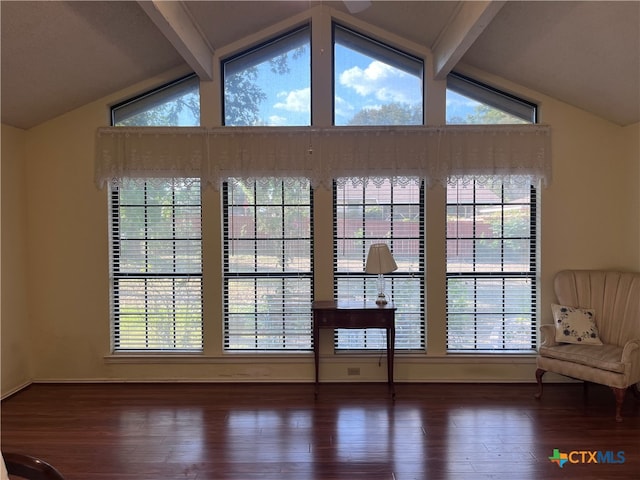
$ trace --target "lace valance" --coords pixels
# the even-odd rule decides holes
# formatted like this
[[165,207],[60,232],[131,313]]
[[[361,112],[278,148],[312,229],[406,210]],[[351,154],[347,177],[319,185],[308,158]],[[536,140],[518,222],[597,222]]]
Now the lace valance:
[[196,177],[217,189],[228,178],[299,177],[308,178],[313,186],[331,187],[332,180],[343,177],[364,180],[389,177],[422,178],[429,184],[445,184],[453,179],[467,178],[488,179],[496,176],[524,182],[550,184],[551,177],[550,126],[522,125],[466,126],[431,127],[226,127],[211,129],[184,127],[174,128],[152,127],[114,127],[97,129],[95,179],[101,189],[110,181],[125,178],[172,178]]

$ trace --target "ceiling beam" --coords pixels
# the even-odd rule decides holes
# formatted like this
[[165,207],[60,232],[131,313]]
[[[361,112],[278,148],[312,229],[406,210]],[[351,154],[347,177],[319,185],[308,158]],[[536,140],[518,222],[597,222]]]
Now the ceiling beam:
[[211,81],[213,77],[213,50],[182,1],[164,1],[152,0],[150,1],[138,1],[138,3],[153,22],[200,78],[205,81]]
[[434,74],[436,79],[443,80],[458,62],[492,20],[506,1],[487,1],[460,2],[459,7],[437,39],[432,48],[434,59]]

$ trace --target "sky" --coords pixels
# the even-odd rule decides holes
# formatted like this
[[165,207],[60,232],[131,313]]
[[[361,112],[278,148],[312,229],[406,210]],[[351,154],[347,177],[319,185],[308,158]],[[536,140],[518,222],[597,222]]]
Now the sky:
[[[365,108],[380,108],[383,104],[398,103],[408,105],[419,104],[422,99],[422,80],[418,77],[377,59],[336,43],[335,52],[335,97],[334,101],[335,125],[346,125],[356,113]],[[309,126],[311,121],[310,106],[310,49],[308,43],[304,48],[303,54],[295,56],[289,51],[287,63],[290,70],[287,74],[272,73],[270,63],[266,61],[258,65],[258,83],[266,95],[267,99],[260,104],[260,115],[262,124],[274,126]],[[448,90],[447,97],[447,116],[452,117],[465,117],[479,103]]]
[[[336,48],[335,94],[335,125],[345,125],[353,115],[364,108],[379,108],[382,104],[392,103],[415,104],[421,101],[421,79],[392,66],[339,45]],[[284,75],[272,73],[268,62],[259,65],[259,82],[268,98],[261,104],[260,116],[266,124],[275,126],[286,125],[310,125],[310,87],[309,55],[308,47],[304,55],[295,59],[289,54],[288,63],[291,73]],[[462,115],[472,109],[477,103],[450,91],[447,97],[448,107],[454,115]]]
[[[422,102],[422,80],[418,77],[391,65],[392,61],[384,62],[336,43],[335,52],[336,61],[334,74],[335,96],[333,108],[335,113],[334,125],[347,125],[354,115],[364,109],[375,109],[387,104],[396,103],[413,106]],[[290,73],[279,74],[272,71],[268,60],[257,65],[258,73],[257,82],[267,97],[260,105],[260,121],[257,125],[280,126],[306,126],[311,124],[310,103],[310,51],[308,43],[304,48],[302,54],[293,55],[292,51],[288,52],[287,64]],[[450,120],[464,118],[475,110],[480,103],[447,89],[446,104],[447,123],[457,123]],[[198,120],[185,110],[181,125],[198,125]]]

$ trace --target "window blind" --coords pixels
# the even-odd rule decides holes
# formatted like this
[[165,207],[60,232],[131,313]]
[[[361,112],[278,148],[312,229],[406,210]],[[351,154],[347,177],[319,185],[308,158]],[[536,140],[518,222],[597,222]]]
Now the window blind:
[[111,222],[112,342],[114,351],[133,350],[184,351],[202,351],[202,254],[200,185],[197,179],[162,180],[146,180],[142,189],[139,183],[123,181],[111,186]]
[[229,351],[248,350],[310,350],[312,322],[311,313],[312,286],[312,212],[311,191],[308,180],[278,179],[255,181],[232,179],[223,186],[224,205],[224,348]]
[[[425,323],[424,277],[425,273],[424,244],[424,185],[420,182],[400,182],[396,179],[388,178],[381,183],[353,181],[344,178],[334,183],[334,289],[336,298],[340,300],[369,300],[374,302],[377,296],[377,275],[364,275],[367,252],[372,243],[387,243],[398,266],[396,271],[385,275],[385,292],[396,307],[396,325],[395,348],[399,350],[423,350],[426,342]],[[386,349],[386,335],[383,329],[337,329],[335,335],[335,350],[349,350]]]
[[467,182],[460,181],[447,188],[446,262],[447,266],[447,347],[449,351],[532,351],[537,346],[537,327],[536,188],[507,185],[480,185],[473,181]]

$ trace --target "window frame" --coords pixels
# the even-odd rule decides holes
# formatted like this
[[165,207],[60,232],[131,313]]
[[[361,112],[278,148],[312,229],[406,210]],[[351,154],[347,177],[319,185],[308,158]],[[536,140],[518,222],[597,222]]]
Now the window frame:
[[[110,182],[108,186],[109,232],[110,311],[109,319],[110,325],[110,349],[112,353],[160,354],[189,353],[204,353],[204,315],[202,228],[202,191],[199,179],[160,179],[151,177],[146,178],[130,179],[122,179]],[[196,206],[199,210],[199,271],[184,273],[171,272],[144,274],[121,273],[120,262],[122,258],[122,240],[119,236],[122,217],[120,210],[122,204],[120,200],[123,184],[129,181],[146,192],[149,184],[172,182],[172,197],[174,201],[171,205],[175,217],[175,207],[181,205],[175,204],[175,181],[198,182],[198,202]],[[199,331],[199,340],[193,348],[126,348],[120,346],[121,311],[120,298],[121,289],[120,284],[124,280],[133,278],[144,279],[197,279],[199,283],[198,320],[196,327]],[[190,73],[111,106],[110,110],[111,126],[121,127],[121,122],[181,96],[192,89],[197,85],[198,95],[198,107],[200,107],[199,90],[199,79],[195,73]],[[174,316],[173,326],[176,328],[175,316],[176,298],[173,294]],[[145,302],[145,318],[149,317],[149,308]],[[199,124],[200,116],[199,109],[197,119]],[[163,125],[180,127],[182,125]],[[174,252],[174,266],[176,257]],[[145,241],[149,241],[145,235]]]

